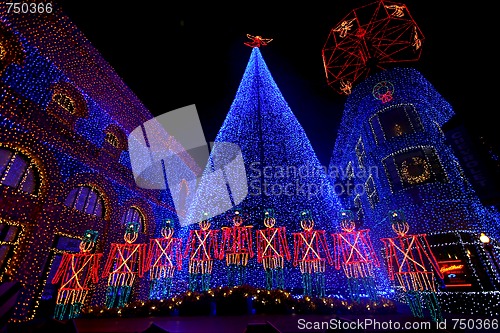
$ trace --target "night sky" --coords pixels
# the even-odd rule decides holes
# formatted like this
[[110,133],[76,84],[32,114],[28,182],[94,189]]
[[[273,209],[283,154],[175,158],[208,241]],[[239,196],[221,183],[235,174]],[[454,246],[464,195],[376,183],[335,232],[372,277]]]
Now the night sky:
[[[234,3],[234,7],[224,7],[208,1],[201,7],[190,2],[178,1],[173,5],[169,2],[136,2],[132,5],[121,1],[60,0],[63,9],[151,112],[157,115],[194,103],[200,115],[207,141],[213,141],[230,107],[250,56],[251,49],[242,43],[247,42],[246,33],[275,39],[267,46],[261,48],[262,55],[285,99],[304,128],[321,162],[328,164],[333,147],[346,96],[340,95],[327,85],[321,55],[321,51],[331,28],[338,24],[352,9],[376,1],[342,0],[329,1],[327,5],[304,2],[288,2],[287,6],[266,6],[269,2]],[[406,4],[424,35],[423,52],[419,61],[402,64],[417,69],[426,77],[451,105],[473,133],[485,136],[491,141],[498,142],[499,132],[494,121],[482,121],[482,117],[494,117],[498,109],[493,88],[497,86],[498,59],[495,55],[497,25],[493,10],[482,4],[442,0],[395,1]]]

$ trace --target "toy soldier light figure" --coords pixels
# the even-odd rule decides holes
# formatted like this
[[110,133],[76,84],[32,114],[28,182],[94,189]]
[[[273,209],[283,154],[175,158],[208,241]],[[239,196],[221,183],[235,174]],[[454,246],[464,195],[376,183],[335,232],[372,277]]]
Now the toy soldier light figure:
[[106,308],[120,307],[124,306],[129,300],[134,282],[137,276],[143,277],[145,269],[146,251],[146,244],[132,244],[137,240],[140,227],[139,223],[135,221],[131,221],[126,224],[126,228],[124,237],[125,243],[112,243],[110,251],[102,276],[108,278],[108,286],[106,298]]
[[352,211],[346,210],[340,212],[342,232],[332,234],[334,241],[334,257],[335,267],[338,271],[341,266],[348,280],[348,284],[351,298],[356,301],[360,301],[360,286],[363,286],[370,300],[375,301],[377,298],[376,287],[374,277],[374,266],[381,267],[376,255],[370,239],[368,229],[356,230],[356,227]]
[[245,284],[246,282],[246,270],[249,258],[253,258],[254,254],[252,247],[252,233],[251,235],[252,226],[244,226],[242,225],[248,216],[243,213],[241,209],[235,208],[231,217],[233,225],[232,227],[222,227],[222,238],[219,259],[223,260],[225,256],[227,266],[228,286],[232,287]]
[[162,237],[150,239],[147,261],[147,263],[150,275],[150,299],[165,299],[170,295],[173,277],[176,268],[179,272],[182,268],[182,239],[173,237],[174,232],[173,223],[169,218],[163,224],[161,230]]
[[291,257],[286,236],[286,227],[275,227],[276,220],[273,208],[264,210],[264,224],[266,228],[264,229],[257,230],[256,236],[257,258],[258,263],[262,263],[263,268],[266,274],[266,287],[268,290],[273,289],[273,282],[276,281],[276,287],[279,289],[284,289],[284,273],[283,269],[285,260],[291,260]]
[[324,274],[326,266],[326,260],[331,266],[333,264],[327,244],[324,230],[314,230],[314,221],[309,210],[305,210],[300,213],[300,223],[303,230],[302,232],[293,233],[294,241],[294,257],[293,266],[299,266],[303,278],[304,296],[310,296],[325,297],[325,279]]
[[413,315],[420,318],[424,317],[421,300],[425,302],[432,318],[435,322],[443,320],[439,304],[435,294],[436,290],[434,270],[442,280],[444,276],[439,269],[436,259],[427,241],[426,234],[408,235],[409,226],[401,210],[389,211],[392,228],[397,235],[395,238],[381,238],[384,245],[385,254],[389,276],[390,280],[396,280],[405,294],[406,299]]
[[[210,230],[212,220],[207,217],[202,221],[198,222],[200,230],[190,230],[188,241],[185,248],[184,257],[189,257],[189,291],[195,291],[198,289],[202,291],[206,291],[210,289],[210,284],[214,258],[217,258],[218,254],[218,245],[217,240],[218,230]],[[197,288],[197,283],[200,279],[200,288]],[[204,215],[207,216],[206,212]]]
[[58,292],[54,314],[54,319],[61,320],[75,318],[79,316],[81,310],[91,286],[91,283],[96,284],[99,278],[98,271],[100,261],[102,257],[102,253],[92,253],[98,236],[98,232],[93,230],[87,230],[84,234],[79,246],[81,252],[75,253],[64,253],[58,268],[51,282],[54,284],[61,282]]

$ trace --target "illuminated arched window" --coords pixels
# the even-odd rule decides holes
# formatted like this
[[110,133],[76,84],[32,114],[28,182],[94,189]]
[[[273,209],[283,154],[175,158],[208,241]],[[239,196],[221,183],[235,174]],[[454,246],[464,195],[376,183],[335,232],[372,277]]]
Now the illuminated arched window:
[[114,133],[108,132],[107,131],[105,138],[106,142],[107,142],[112,146],[115,148],[119,148],[120,144],[120,143],[117,137]]
[[98,190],[90,186],[80,186],[71,190],[67,197],[65,201],[65,205],[70,208],[80,211],[87,214],[94,215],[100,217],[104,217],[104,202],[101,195]]
[[88,109],[86,100],[79,89],[75,86],[68,82],[58,82],[52,85],[52,96],[47,108],[47,113],[52,116],[59,122],[72,129],[79,118],[84,118],[88,117]]
[[102,147],[101,153],[107,157],[111,157],[111,159],[115,161],[119,159],[123,151],[127,150],[127,138],[123,131],[121,127],[115,124],[111,124],[106,127],[104,133],[105,133],[103,146]]
[[76,110],[75,102],[74,101],[71,97],[64,93],[60,92],[57,92],[53,94],[52,98],[54,102],[55,102],[61,107],[68,112],[72,114],[75,114]]
[[146,232],[145,216],[144,215],[138,208],[134,207],[130,207],[123,216],[122,221],[123,225],[124,224],[132,222],[139,223],[141,227],[139,231],[144,233],[145,232]]
[[0,183],[7,186],[12,187],[24,192],[34,195],[38,195],[39,191],[39,174],[37,166],[26,156],[14,150],[4,147],[0,147]]

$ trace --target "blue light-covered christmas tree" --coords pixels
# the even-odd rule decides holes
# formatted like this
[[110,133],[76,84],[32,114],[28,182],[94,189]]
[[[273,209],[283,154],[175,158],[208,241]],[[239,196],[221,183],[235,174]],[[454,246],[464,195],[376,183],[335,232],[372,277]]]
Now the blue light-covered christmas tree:
[[[205,170],[189,213],[193,223],[197,222],[197,217],[207,211],[214,217],[211,229],[219,229],[232,223],[220,198],[228,197],[232,206],[236,205],[247,215],[243,224],[253,226],[252,233],[255,241],[255,231],[265,228],[263,210],[270,208],[274,209],[277,227],[286,227],[290,250],[293,250],[292,232],[301,231],[299,213],[303,210],[309,210],[314,218],[316,228],[331,231],[340,207],[338,200],[324,167],[320,163],[304,130],[294,115],[275,82],[263,58],[258,46],[254,46],[247,66],[233,102],[225,120],[217,135]],[[249,258],[248,267],[255,272],[248,274],[248,284],[261,287],[265,287],[265,277],[262,269],[257,263],[257,257]],[[299,269],[287,262],[285,288],[301,287]],[[216,285],[226,285],[225,277],[226,263],[219,260],[214,268],[220,272],[214,278]],[[240,178],[234,167],[226,167],[241,157],[247,174]],[[338,274],[328,266],[326,275],[327,290]],[[221,184],[209,177],[223,169],[225,182]],[[189,228],[197,226],[192,224]]]

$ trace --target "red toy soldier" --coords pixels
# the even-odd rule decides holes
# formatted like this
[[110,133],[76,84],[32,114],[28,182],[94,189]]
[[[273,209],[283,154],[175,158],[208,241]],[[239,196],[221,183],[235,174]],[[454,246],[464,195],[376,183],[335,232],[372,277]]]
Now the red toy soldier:
[[335,267],[338,271],[342,267],[347,278],[351,298],[356,301],[360,301],[359,287],[362,285],[370,300],[376,301],[377,297],[374,275],[374,266],[381,267],[376,255],[369,236],[369,229],[356,230],[356,225],[354,220],[352,211],[345,210],[340,212],[341,220],[341,225],[342,232],[332,234],[334,241],[334,255]]
[[272,289],[274,280],[276,280],[276,287],[279,289],[284,289],[284,264],[285,260],[291,260],[291,257],[286,236],[286,227],[275,227],[276,220],[275,218],[273,209],[266,209],[264,212],[264,224],[266,228],[264,229],[257,230],[256,235],[257,259],[258,263],[262,263],[263,268],[266,273],[266,289]]
[[[325,279],[324,274],[326,266],[326,259],[331,266],[333,263],[327,243],[324,230],[314,230],[314,221],[309,210],[305,210],[300,213],[302,232],[293,233],[294,241],[294,257],[293,266],[299,266],[303,278],[304,296],[310,296],[325,297]],[[315,287],[313,290],[313,281]]]
[[392,228],[397,235],[395,238],[381,238],[384,244],[385,256],[390,280],[397,280],[399,285],[404,293],[408,304],[414,316],[424,318],[421,302],[421,300],[425,301],[430,312],[431,316],[434,321],[441,321],[443,320],[439,304],[436,296],[435,271],[442,280],[443,276],[440,270],[435,257],[427,241],[426,234],[408,235],[409,226],[401,210],[389,211],[389,216],[391,220]]
[[222,236],[220,254],[218,258],[222,260],[225,257],[228,268],[227,274],[228,276],[228,284],[230,287],[246,284],[246,270],[249,258],[253,258],[254,254],[252,247],[252,226],[242,226],[243,222],[247,219],[247,215],[242,212],[239,208],[235,208],[231,218],[233,225],[232,227],[222,227]]
[[106,298],[106,308],[121,307],[128,302],[133,285],[137,276],[143,277],[145,271],[146,249],[146,244],[132,244],[137,240],[140,227],[138,222],[132,221],[127,223],[124,237],[125,243],[112,243],[111,248],[102,276],[108,278],[108,288]]
[[189,290],[193,291],[197,290],[197,282],[199,276],[200,278],[200,290],[205,291],[209,290],[214,258],[217,258],[218,254],[218,250],[217,235],[219,230],[210,230],[211,221],[208,217],[206,219],[198,223],[200,228],[199,230],[190,230],[188,241],[185,248],[184,257],[189,257]]
[[173,223],[170,219],[167,219],[162,226],[161,231],[162,238],[156,238],[150,239],[147,261],[148,267],[150,274],[150,299],[165,299],[170,295],[173,277],[176,269],[180,271],[182,268],[182,239],[173,237],[174,232]]
[[99,278],[98,271],[100,261],[102,257],[102,253],[92,253],[98,234],[98,232],[93,230],[87,230],[83,238],[80,243],[80,252],[76,253],[64,253],[58,268],[51,282],[54,284],[61,282],[58,292],[54,314],[54,319],[61,320],[74,318],[78,317],[90,289],[90,283],[96,284]]

